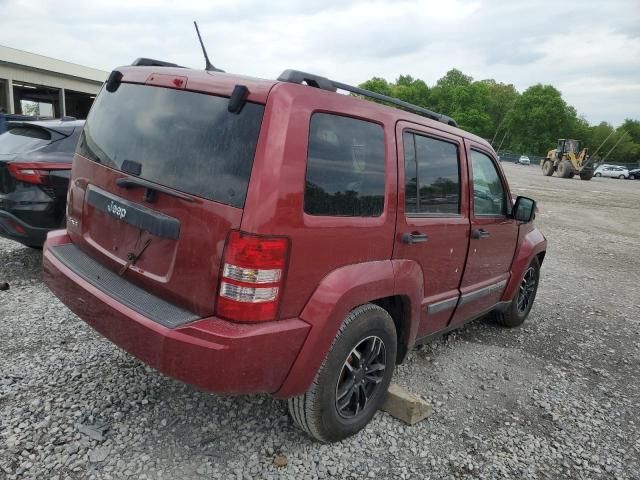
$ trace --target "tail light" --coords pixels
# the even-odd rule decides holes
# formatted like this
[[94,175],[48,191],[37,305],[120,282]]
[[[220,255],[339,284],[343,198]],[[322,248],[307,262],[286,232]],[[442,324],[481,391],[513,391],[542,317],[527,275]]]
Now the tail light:
[[13,162],[6,165],[11,175],[16,180],[31,184],[46,185],[51,183],[49,176],[51,171],[58,170],[71,170],[71,163],[53,163],[49,162],[35,163],[29,163]]
[[228,237],[224,252],[222,269],[216,305],[216,314],[220,317],[235,321],[249,322],[268,321],[276,319],[282,290],[282,283],[285,271],[289,248],[289,240],[283,237],[267,237],[248,234],[233,230]]

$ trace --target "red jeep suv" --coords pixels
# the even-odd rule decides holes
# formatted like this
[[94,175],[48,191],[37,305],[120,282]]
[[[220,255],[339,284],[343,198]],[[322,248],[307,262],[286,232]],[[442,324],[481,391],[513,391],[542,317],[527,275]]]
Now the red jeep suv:
[[[241,394],[264,392],[288,401],[291,416],[301,428],[320,441],[338,441],[364,428],[383,401],[395,367],[413,346],[490,312],[504,325],[517,326],[527,317],[535,297],[547,240],[532,224],[536,202],[521,196],[514,202],[493,148],[484,140],[457,128],[452,119],[416,106],[318,76],[287,69],[276,82],[146,62],[114,70],[95,101],[76,149],[68,195],[66,229],[49,233],[44,252],[44,274],[49,288],[78,316],[111,341],[163,373],[208,391]],[[393,106],[367,101],[366,96]],[[337,94],[340,89],[356,95]]]

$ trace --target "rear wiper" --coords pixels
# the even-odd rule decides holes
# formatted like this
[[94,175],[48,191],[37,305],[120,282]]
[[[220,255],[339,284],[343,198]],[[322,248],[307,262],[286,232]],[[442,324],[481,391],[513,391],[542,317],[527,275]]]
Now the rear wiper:
[[147,189],[145,196],[145,201],[152,201],[153,197],[152,192],[161,192],[190,202],[194,202],[194,199],[187,195],[173,190],[163,186],[155,184],[140,178],[130,176],[117,179],[116,184],[123,188],[134,188],[139,187]]

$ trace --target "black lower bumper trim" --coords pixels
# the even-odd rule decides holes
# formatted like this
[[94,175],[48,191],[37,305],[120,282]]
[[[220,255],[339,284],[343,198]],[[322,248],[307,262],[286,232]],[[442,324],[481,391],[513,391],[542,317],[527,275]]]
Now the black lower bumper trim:
[[172,329],[194,321],[201,317],[194,313],[174,305],[160,298],[133,284],[107,268],[83,252],[72,243],[50,247],[50,252],[61,262],[76,274],[106,294],[135,311],[159,324]]
[[[16,241],[28,246],[37,247],[42,247],[46,239],[47,234],[51,229],[34,227],[24,222],[13,215],[3,210],[0,210],[0,236]],[[19,226],[23,231],[19,231],[15,226]]]

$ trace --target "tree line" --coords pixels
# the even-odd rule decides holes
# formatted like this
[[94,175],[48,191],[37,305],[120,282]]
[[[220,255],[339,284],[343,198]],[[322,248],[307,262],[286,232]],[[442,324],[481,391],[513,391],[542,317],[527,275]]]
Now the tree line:
[[533,85],[520,94],[512,84],[499,83],[492,79],[476,80],[456,69],[452,69],[430,87],[424,81],[408,75],[401,75],[394,83],[375,76],[361,84],[360,87],[412,103],[452,117],[460,127],[490,141],[496,150],[542,156],[556,146],[558,138],[574,138],[582,141],[582,147],[587,146],[597,162],[606,156],[606,163],[640,163],[640,120],[627,119],[617,128],[606,122],[592,125],[562,98],[561,93],[551,85]]

